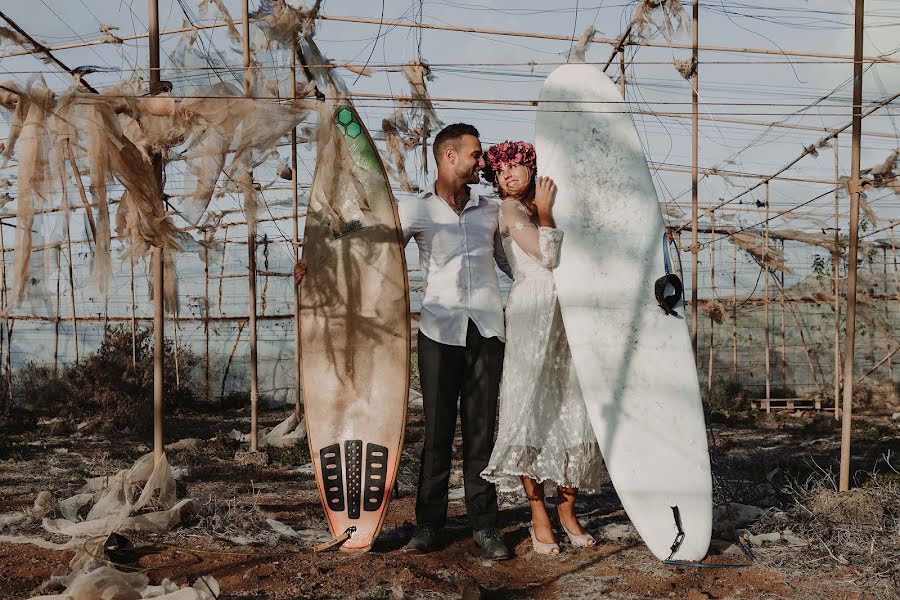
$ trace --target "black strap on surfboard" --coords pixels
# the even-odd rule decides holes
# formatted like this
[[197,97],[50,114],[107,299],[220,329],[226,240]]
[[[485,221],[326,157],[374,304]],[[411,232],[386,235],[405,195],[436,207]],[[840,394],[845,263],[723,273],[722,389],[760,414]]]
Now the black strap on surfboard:
[[[667,235],[664,231],[663,236],[663,254],[665,275],[656,280],[654,287],[655,296],[659,306],[664,311],[666,315],[678,316],[675,308],[682,298],[683,294],[683,285],[679,277],[674,273],[672,268],[667,239]],[[668,295],[667,290],[672,290]]]

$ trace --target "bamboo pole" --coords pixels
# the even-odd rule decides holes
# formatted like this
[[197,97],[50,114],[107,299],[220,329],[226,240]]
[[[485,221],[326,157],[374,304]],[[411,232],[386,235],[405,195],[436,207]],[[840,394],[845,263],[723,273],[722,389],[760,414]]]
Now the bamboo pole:
[[[153,334],[154,340],[154,394],[153,401],[154,423],[154,462],[158,464],[164,453],[163,419],[164,415],[164,344],[164,272],[163,247],[152,247],[151,253],[154,309]],[[148,22],[150,95],[155,95],[161,92],[160,71],[160,38],[158,20],[158,7],[157,0],[148,0]],[[161,186],[163,179],[163,171],[162,156],[157,152],[153,152],[152,159],[154,175]],[[159,198],[159,203],[164,200]]]
[[176,388],[180,390],[180,380],[179,357],[178,330],[177,311],[172,311],[173,335],[173,344],[174,362],[176,381]]
[[[3,227],[0,227],[0,249],[4,250],[0,262],[0,302],[6,314],[8,304],[7,283],[7,278],[4,235],[3,232]],[[0,364],[2,364],[3,354],[3,336],[4,330],[7,338],[6,351],[8,355],[11,351],[10,324],[8,316],[4,316],[0,324]],[[7,403],[8,394],[4,394],[4,413],[11,405]],[[8,390],[11,390],[12,384],[11,379],[7,376],[6,383]]]
[[[834,397],[835,419],[840,421],[841,415],[840,403],[841,393],[841,356],[840,333],[840,281],[839,277],[840,269],[840,232],[839,211],[840,189],[836,188],[834,195],[834,250],[832,254],[834,309]],[[835,180],[839,180],[839,138],[836,137],[833,142],[834,152],[834,174]]]
[[[768,129],[780,129],[815,132],[821,134],[833,134],[837,130],[830,128],[796,124],[735,118],[726,116],[702,115],[698,119],[702,121],[714,122],[718,124],[730,124],[756,126]],[[678,112],[630,110],[631,115],[652,116],[656,118],[668,118],[680,120],[687,120],[687,116]],[[870,131],[865,131],[862,135],[873,137],[896,140],[896,134]]]
[[136,314],[135,282],[134,275],[134,257],[130,256],[130,294],[131,304],[130,308],[131,316],[132,357],[133,366],[136,366],[137,362],[137,337]]
[[[835,138],[841,133],[854,126],[854,136],[858,141],[861,124],[861,119],[884,107],[900,97],[900,91],[881,101],[861,114],[861,99],[853,104],[854,116],[852,121],[835,130],[818,142],[823,143]],[[741,198],[780,175],[795,165],[808,155],[816,151],[818,143],[804,148],[800,155],[779,169],[774,173],[729,199],[721,201],[714,210]],[[860,68],[861,63],[857,62],[854,68]],[[859,127],[853,125],[859,121]]]
[[770,335],[769,312],[769,300],[770,296],[769,287],[770,272],[769,265],[770,260],[769,249],[769,186],[767,182],[764,189],[765,191],[766,219],[764,226],[764,242],[765,246],[764,261],[763,267],[765,271],[765,287],[764,292],[765,296],[764,313],[765,322],[764,327],[765,355],[765,398],[766,412],[771,414],[771,393],[770,370]]
[[733,291],[732,323],[733,369],[733,376],[736,380],[738,375],[737,356],[737,292],[736,288],[737,274],[737,245],[732,243],[733,255],[733,277],[732,275]]
[[[698,254],[699,248],[698,233],[698,145],[699,127],[698,123],[699,81],[698,69],[694,71],[691,82],[692,92],[692,131],[691,194],[692,205],[691,214],[692,237],[691,302],[691,338],[692,348],[696,361],[697,353],[698,315]],[[693,0],[692,17],[692,54],[694,62],[698,60],[699,25],[699,0]]]
[[[893,263],[894,279],[895,291],[898,303],[898,313],[900,313],[900,270],[898,270],[897,252],[896,241],[894,233],[894,225],[892,225],[890,229],[890,236],[892,249]],[[898,387],[892,378],[891,383],[891,393],[896,396]]]
[[13,381],[11,360],[12,348],[12,340],[15,321],[14,319],[10,318],[7,324],[7,342],[6,363],[7,395],[9,406],[12,406],[13,398]]
[[92,209],[93,206],[89,200],[85,191],[80,171],[71,148],[70,142],[66,140],[65,145],[67,156],[73,171],[74,176],[74,180],[84,207],[85,207],[92,237],[95,243],[97,238],[97,228]]
[[[246,321],[242,321],[238,323],[236,339],[226,363],[221,384],[220,398],[220,402],[224,403],[227,379],[234,356],[240,340],[241,334],[246,323]],[[251,437],[251,444],[253,440]]]
[[[300,299],[300,287],[292,280],[294,295],[294,373],[294,412],[298,422],[301,416],[301,396],[302,392],[301,367]],[[292,200],[292,235],[294,264],[298,263],[300,259],[299,224],[298,166],[297,147],[297,127],[291,130],[291,154],[292,176],[291,194]],[[296,99],[297,95],[296,83],[297,79],[296,47],[291,58],[292,98]]]
[[853,108],[850,187],[850,208],[846,335],[846,348],[844,362],[844,376],[842,430],[839,491],[849,490],[851,450],[852,400],[854,388],[855,324],[856,312],[859,206],[860,182],[860,146],[862,114],[862,83],[863,79],[862,58],[864,27],[864,0],[856,0],[855,13],[854,70]]
[[[882,295],[887,296],[888,292],[887,256],[887,248],[883,248],[883,286],[884,290]],[[892,359],[888,359],[887,366],[888,364],[888,374],[889,376],[888,381],[893,388],[893,380],[894,382]],[[889,304],[886,300],[884,307],[886,325],[890,328],[890,313]]]
[[[711,396],[714,365],[714,341],[715,321],[710,313],[709,324],[710,327],[709,340],[707,386],[707,393]],[[715,218],[714,213],[710,213],[712,233],[713,238],[710,244],[710,269],[711,295],[714,300],[716,296],[715,285],[715,223]]]
[[[578,41],[578,36],[561,35],[541,33],[468,27],[411,21],[391,20],[318,14],[316,18],[320,20],[329,20],[337,22],[377,25],[389,28],[413,28],[512,37],[566,41]],[[847,54],[746,47],[734,47],[706,45],[698,47],[700,50],[723,53],[770,55],[781,57],[820,58],[847,61],[853,60],[853,56]],[[44,50],[57,51],[113,43],[104,38],[63,43],[51,46],[43,46]],[[226,22],[216,21],[215,23],[166,29],[158,35],[173,35],[188,32],[219,28],[227,26]],[[625,45],[643,47],[660,47],[668,49],[692,49],[691,45],[641,40],[630,40]],[[900,63],[900,59],[890,56],[871,55],[862,58],[862,62],[883,63]],[[592,43],[616,46],[621,40],[612,38],[594,37]],[[0,54],[0,58],[33,54],[39,51],[25,49]],[[129,41],[148,37],[149,33],[118,36],[118,40]],[[235,26],[244,22],[235,18],[232,22]]]
[[[67,253],[68,263],[68,276],[70,292],[71,310],[71,321],[73,329],[73,341],[76,366],[80,362],[78,332],[78,321],[75,295],[74,278],[73,257],[70,226],[70,219],[65,219]],[[2,236],[2,227],[0,227],[0,236]],[[5,264],[5,255],[3,263]]]
[[621,92],[623,99],[627,101],[626,86],[626,69],[624,51],[621,49],[618,53],[619,57],[620,75],[620,82]]
[[58,376],[59,352],[59,332],[61,301],[61,270],[62,248],[61,243],[57,247],[57,270],[56,293],[54,329],[54,370],[53,368],[54,377]]
[[267,307],[267,297],[270,273],[269,268],[269,241],[268,234],[264,232],[262,241],[263,253],[263,259],[264,267],[262,272],[257,271],[257,276],[261,275],[263,278],[263,284],[260,296],[260,314],[265,315]]
[[[786,348],[785,323],[785,294],[782,292],[780,300],[781,325],[780,329],[781,341],[781,374],[782,390],[787,389],[787,378],[786,373],[787,369]],[[785,240],[781,239],[782,256],[786,257],[785,250]],[[781,288],[784,289],[784,271],[780,271],[781,284]]]
[[210,305],[209,298],[209,247],[203,246],[204,262],[204,290],[203,317],[204,339],[204,370],[205,392],[205,398],[207,402],[211,401],[210,359],[209,328],[209,309]]
[[[256,302],[256,224],[248,223],[247,231],[248,251],[248,276],[250,359],[250,398],[251,412],[250,435],[250,451],[255,453],[258,449],[258,384]],[[244,95],[251,98],[253,91],[252,73],[250,69],[249,14],[249,0],[243,0],[242,4],[243,18],[243,31],[242,39],[244,74]],[[250,185],[252,185],[252,173],[249,174]]]

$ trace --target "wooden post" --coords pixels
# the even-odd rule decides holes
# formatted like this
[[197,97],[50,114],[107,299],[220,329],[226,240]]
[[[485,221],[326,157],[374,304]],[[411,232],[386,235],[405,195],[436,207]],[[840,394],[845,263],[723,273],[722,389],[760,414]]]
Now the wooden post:
[[[888,296],[887,254],[886,246],[883,250],[883,283],[884,293],[883,291],[884,301],[885,323],[889,332],[891,330],[890,325],[890,314]],[[893,388],[893,381],[894,383],[892,359],[888,359],[887,363],[889,376],[888,381]],[[888,342],[889,344],[893,342],[893,338],[888,338]]]
[[[785,298],[786,294],[782,293],[780,298],[781,318],[781,357],[782,361],[781,368],[781,374],[782,390],[786,389],[786,373],[787,369],[786,350],[785,323]],[[785,250],[785,241],[781,239],[782,256],[786,257]],[[784,271],[780,272],[781,285],[782,291],[784,288]]]
[[862,57],[864,26],[864,0],[856,0],[854,54],[854,76],[852,134],[850,190],[850,215],[849,232],[846,333],[846,348],[844,362],[843,408],[839,491],[849,490],[851,449],[852,402],[854,387],[853,373],[854,369],[857,280],[860,177],[860,150],[862,115],[862,82],[863,78]]
[[178,353],[179,355],[178,342],[178,326],[177,311],[172,311],[173,335],[173,344],[174,362],[176,381],[176,388],[180,389],[180,377],[179,360]]
[[[6,261],[5,240],[4,242],[3,226],[0,224],[0,253],[2,253],[2,260],[0,260],[0,303],[5,311],[8,306],[7,283]],[[0,363],[1,365],[3,356],[2,349],[3,333],[5,329],[7,339],[6,350],[7,354],[11,354],[11,339],[10,322],[7,315],[0,323]],[[6,382],[8,395],[3,395],[5,399],[11,397],[12,382],[10,377],[7,377]],[[4,399],[4,412],[9,409],[10,405]]]
[[620,85],[622,98],[627,101],[626,90],[626,67],[625,62],[624,49],[620,48],[619,52],[620,80]]
[[[840,281],[839,277],[840,267],[840,238],[839,205],[840,187],[837,186],[834,193],[834,250],[832,254],[834,318],[834,411],[836,420],[840,420],[841,416],[840,402],[841,394],[841,361],[840,338]],[[839,176],[839,139],[836,135],[833,142],[834,152],[834,177],[836,184],[840,181]]]
[[[691,216],[692,234],[691,314],[691,336],[692,348],[696,361],[697,353],[698,315],[698,203],[698,155],[699,115],[698,111],[699,69],[695,69],[692,79],[692,143],[691,188],[692,210]],[[698,64],[699,27],[699,0],[693,0],[692,17],[692,56],[694,64]]]
[[130,256],[130,294],[131,304],[130,308],[131,318],[132,355],[132,360],[133,366],[136,366],[137,358],[137,348],[136,331],[137,327],[136,322],[136,305],[135,290],[134,267],[134,257]]
[[[894,278],[895,292],[897,296],[898,304],[898,313],[900,313],[900,270],[898,270],[897,253],[896,241],[894,233],[894,225],[892,225],[890,229],[890,234],[892,249]],[[892,378],[891,383],[891,391],[892,395],[896,395],[897,385]]]
[[[258,436],[257,432],[258,422],[257,335],[257,293],[256,284],[257,280],[256,255],[256,226],[255,219],[248,219],[247,230],[248,266],[249,326],[250,348],[250,402],[251,406],[250,451],[255,453],[258,449]],[[242,5],[243,16],[242,29],[243,62],[244,70],[244,95],[249,98],[253,96],[252,75],[250,67],[249,16],[249,0],[243,0]],[[252,172],[248,176],[249,185],[253,185]]]
[[770,211],[769,196],[769,183],[765,182],[765,200],[766,212],[765,231],[764,238],[765,242],[764,262],[763,267],[765,271],[764,277],[765,281],[764,317],[765,319],[764,330],[765,352],[765,404],[767,413],[771,413],[771,393],[770,370],[770,335],[769,312],[769,278],[770,272],[769,267],[770,261],[769,250],[769,215]]
[[[164,266],[163,247],[151,248],[154,313],[153,327],[154,345],[154,393],[153,402],[154,424],[154,460],[157,464],[164,454],[163,420],[164,408]],[[148,0],[149,17],[148,38],[149,44],[150,94],[155,95],[161,91],[160,76],[160,48],[157,0]],[[159,153],[154,152],[152,158],[154,174],[161,187],[163,170],[162,158]],[[159,198],[160,203],[164,200]]]
[[[714,338],[715,322],[711,313],[709,321],[710,330],[709,337],[708,371],[707,384],[707,395],[711,395],[713,377],[714,361]],[[711,297],[714,302],[716,298],[715,285],[715,220],[714,213],[710,213],[711,225],[710,260],[711,293]]]
[[733,275],[732,279],[733,287],[733,295],[732,299],[733,303],[732,317],[733,359],[733,376],[736,380],[738,375],[737,356],[737,297],[736,290],[737,268],[737,244],[732,244],[733,254]]
[[205,356],[204,364],[205,386],[205,398],[207,402],[211,401],[210,359],[209,348],[209,252],[208,247],[204,246],[204,293],[203,316]]
[[[294,294],[294,389],[295,404],[294,408],[295,416],[299,421],[301,414],[301,371],[300,318],[300,288],[292,279]],[[292,236],[295,264],[299,262],[300,258],[299,225],[298,170],[297,145],[297,130],[295,126],[291,132],[292,198]],[[296,99],[297,95],[296,84],[296,50],[292,53],[291,64],[292,86],[292,98]]]
[[14,319],[10,318],[7,323],[7,345],[6,362],[7,396],[10,407],[13,401],[13,391],[11,359],[12,349],[12,340],[14,325]]
[[[73,255],[71,241],[70,220],[66,219],[65,223],[66,231],[66,240],[68,260],[68,277],[70,290],[71,312],[71,321],[73,329],[73,340],[75,359],[75,364],[78,364],[80,360],[79,351],[77,310],[75,297],[74,280]],[[0,227],[0,236],[2,236],[2,227]],[[5,269],[4,271],[4,281],[5,279]]]
[[59,350],[59,332],[61,308],[61,272],[62,246],[60,243],[57,247],[57,271],[56,294],[55,314],[54,325],[54,376],[58,376]]

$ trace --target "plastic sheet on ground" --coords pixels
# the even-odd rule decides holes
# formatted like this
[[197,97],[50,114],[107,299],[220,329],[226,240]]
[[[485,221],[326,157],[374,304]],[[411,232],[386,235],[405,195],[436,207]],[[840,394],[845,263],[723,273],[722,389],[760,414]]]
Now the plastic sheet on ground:
[[106,599],[127,600],[149,598],[155,598],[159,600],[214,600],[219,594],[219,584],[213,576],[200,577],[191,587],[180,587],[166,578],[159,586],[149,585],[149,578],[142,573],[125,573],[108,566],[104,566],[88,572],[66,577],[54,577],[54,584],[64,586],[64,592],[57,594],[36,596],[33,600],[99,600]]
[[[293,446],[306,438],[305,420],[299,419],[293,413],[273,428],[260,428],[258,436],[258,448],[266,447],[283,448]],[[245,434],[233,429],[228,435],[228,437],[237,441],[250,443],[250,433]]]

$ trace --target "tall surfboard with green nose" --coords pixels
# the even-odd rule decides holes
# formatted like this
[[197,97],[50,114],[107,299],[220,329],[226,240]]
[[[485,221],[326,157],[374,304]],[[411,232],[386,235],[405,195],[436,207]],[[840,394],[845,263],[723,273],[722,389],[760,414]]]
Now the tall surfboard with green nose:
[[317,484],[328,523],[335,537],[349,534],[340,549],[359,552],[370,548],[383,523],[402,450],[407,403],[410,350],[409,292],[401,231],[391,190],[382,162],[358,114],[348,102],[336,104],[328,122],[320,124],[329,133],[321,136],[306,220],[302,254],[308,270],[300,289],[300,321],[302,389],[308,437]]
[[705,556],[711,539],[712,489],[710,463],[699,384],[682,301],[670,313],[661,308],[655,294],[655,282],[667,272],[665,231],[655,189],[638,135],[616,85],[595,66],[571,63],[557,68],[544,83],[538,106],[536,140],[539,174],[551,177],[558,187],[553,216],[564,235],[559,265],[554,274],[562,315],[588,413],[612,481],[625,510],[650,550],[660,559],[699,560]]

